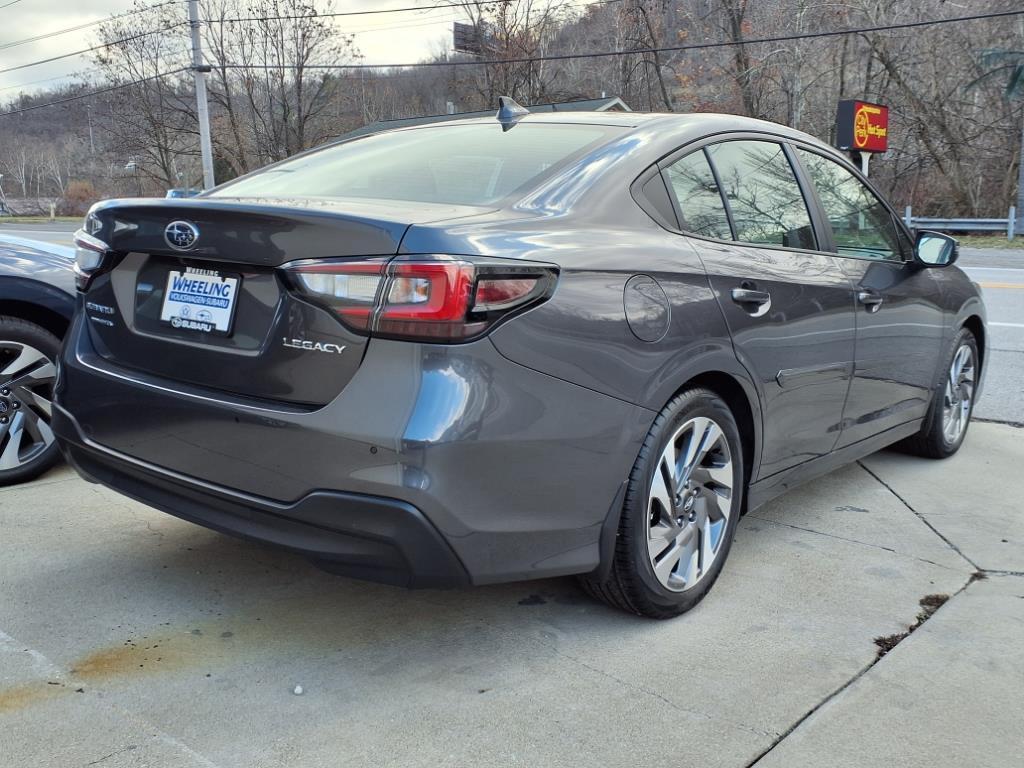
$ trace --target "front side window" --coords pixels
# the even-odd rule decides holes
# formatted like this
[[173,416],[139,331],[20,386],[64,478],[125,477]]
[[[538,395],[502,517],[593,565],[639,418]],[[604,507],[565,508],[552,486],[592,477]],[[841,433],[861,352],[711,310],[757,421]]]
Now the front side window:
[[703,151],[699,150],[682,158],[666,169],[665,173],[670,187],[678,203],[682,218],[681,227],[684,231],[703,237],[730,240],[732,236],[727,213],[714,175]]
[[851,172],[835,161],[809,151],[798,149],[799,158],[816,189],[826,215],[830,223],[838,255],[892,261],[902,261],[899,231],[890,212],[874,193]]
[[810,250],[816,249],[816,242],[808,208],[792,168],[781,145],[774,142],[750,140],[720,142],[706,148],[716,170],[732,214],[736,241]]

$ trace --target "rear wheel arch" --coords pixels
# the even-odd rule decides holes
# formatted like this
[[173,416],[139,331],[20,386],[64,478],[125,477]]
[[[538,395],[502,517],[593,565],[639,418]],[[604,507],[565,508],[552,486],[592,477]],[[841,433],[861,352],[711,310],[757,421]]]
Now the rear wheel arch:
[[63,339],[68,329],[70,322],[70,318],[66,317],[53,309],[26,301],[0,299],[0,316],[14,317],[40,326],[59,339]]
[[[701,388],[708,389],[723,399],[732,413],[740,432],[743,452],[743,464],[748,485],[756,475],[756,465],[760,460],[761,440],[761,413],[756,391],[752,383],[744,380],[735,374],[718,369],[709,369],[690,375],[656,410],[660,414],[675,398],[688,389]],[[625,496],[626,484],[624,480],[611,504],[600,534],[598,566],[592,574],[597,580],[606,577],[611,564]],[[746,514],[747,494],[744,493],[741,514]]]
[[743,447],[743,457],[747,484],[754,475],[755,458],[759,458],[760,440],[760,429],[757,428],[750,395],[738,379],[727,373],[716,371],[710,371],[693,377],[677,390],[676,394],[688,388],[701,387],[711,390],[724,400],[732,412],[740,431]]
[[[742,404],[730,405],[720,393],[695,377],[689,379],[659,412],[645,438],[629,476],[613,507],[614,526],[607,524],[602,534],[602,561],[596,570],[581,576],[582,586],[590,595],[616,607],[652,618],[669,618],[696,606],[715,582],[725,560],[742,509],[744,494],[727,493],[744,487],[746,474],[738,454],[747,451],[733,407],[742,411]],[[654,519],[671,534],[665,543],[668,547],[657,559],[650,546],[661,539],[649,533]],[[661,567],[682,568],[681,549],[688,565],[684,585],[666,583]],[[700,450],[665,449],[691,426],[690,441],[702,434]],[[706,452],[724,444],[724,463],[704,464]],[[714,519],[726,523],[716,546],[711,526]],[[664,468],[666,460],[673,469],[674,480],[669,480]],[[726,389],[732,389],[728,382],[703,377]],[[714,471],[727,471],[728,477],[714,476]],[[710,431],[713,424],[718,425],[717,437]],[[679,467],[680,460],[688,463],[685,472]],[[660,491],[656,491],[658,476],[662,478]],[[727,491],[724,497],[718,496],[720,487]],[[659,506],[653,507],[651,499],[657,499]],[[723,511],[721,498],[728,500]],[[742,465],[731,469],[734,461]],[[650,518],[654,509],[658,518]],[[712,560],[705,560],[710,550]]]
[[744,462],[749,482],[757,479],[761,457],[763,419],[762,414],[763,393],[747,367],[737,358],[731,345],[727,340],[725,344],[703,345],[680,350],[651,380],[651,387],[638,403],[658,414],[683,390],[693,387],[706,387],[722,397],[733,411],[744,442]]

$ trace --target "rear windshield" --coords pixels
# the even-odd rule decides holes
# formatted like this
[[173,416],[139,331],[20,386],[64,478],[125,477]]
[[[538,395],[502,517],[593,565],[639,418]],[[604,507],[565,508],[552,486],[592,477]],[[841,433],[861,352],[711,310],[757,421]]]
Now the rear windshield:
[[279,164],[214,191],[211,196],[238,197],[346,197],[392,199],[453,204],[484,205],[495,202],[528,185],[534,185],[554,169],[618,133],[621,129],[599,125],[522,123],[505,132],[497,121],[492,124],[447,125],[379,134],[332,146]]

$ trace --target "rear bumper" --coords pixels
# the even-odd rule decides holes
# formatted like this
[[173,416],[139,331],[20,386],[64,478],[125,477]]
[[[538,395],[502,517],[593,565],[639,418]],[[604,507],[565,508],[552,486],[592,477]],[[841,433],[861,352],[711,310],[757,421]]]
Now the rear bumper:
[[469,584],[468,574],[453,551],[417,508],[397,500],[333,491],[314,491],[292,503],[285,504],[187,478],[90,443],[67,412],[57,406],[52,421],[66,459],[84,477],[174,516],[225,533],[276,545],[304,554],[326,569],[347,576],[409,587],[436,588],[456,587]]
[[[600,564],[602,530],[618,509],[614,500],[631,469],[654,415],[648,410],[518,365],[501,356],[488,339],[452,346],[373,340],[349,384],[328,404],[315,410],[234,397],[227,393],[172,381],[115,365],[99,355],[79,313],[67,335],[59,367],[54,428],[72,462],[83,474],[152,506],[212,528],[290,547],[355,575],[414,584],[459,581],[451,576],[456,566],[420,567],[427,560],[458,564],[469,583],[483,584],[589,572]],[[375,557],[385,565],[375,572]]]

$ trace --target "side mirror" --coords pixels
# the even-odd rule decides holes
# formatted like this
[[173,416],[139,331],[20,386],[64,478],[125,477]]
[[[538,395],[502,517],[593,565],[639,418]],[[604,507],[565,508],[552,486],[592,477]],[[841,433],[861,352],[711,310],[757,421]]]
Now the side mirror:
[[959,254],[959,245],[957,239],[935,231],[918,231],[914,252],[915,259],[918,263],[928,267],[944,267],[954,264]]

